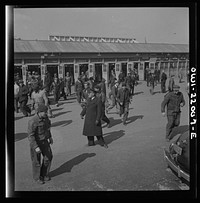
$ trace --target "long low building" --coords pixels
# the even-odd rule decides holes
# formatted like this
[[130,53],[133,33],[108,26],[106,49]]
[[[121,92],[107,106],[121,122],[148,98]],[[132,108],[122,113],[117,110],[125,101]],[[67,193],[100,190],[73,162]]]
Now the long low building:
[[66,74],[66,72],[70,72],[74,83],[82,72],[87,73],[90,78],[92,76],[98,80],[105,78],[106,82],[109,81],[111,70],[114,70],[117,77],[119,74],[122,70],[126,76],[131,69],[135,69],[138,72],[139,80],[146,80],[145,71],[148,67],[152,71],[156,68],[165,71],[168,75],[172,73],[176,75],[178,74],[180,67],[185,75],[189,65],[189,44],[177,44],[155,43],[123,43],[101,42],[74,42],[62,41],[40,40],[28,40],[14,39],[14,72],[20,74],[24,81],[26,81],[27,71],[37,71],[43,79],[46,70],[52,74],[57,73],[59,77],[63,78]]

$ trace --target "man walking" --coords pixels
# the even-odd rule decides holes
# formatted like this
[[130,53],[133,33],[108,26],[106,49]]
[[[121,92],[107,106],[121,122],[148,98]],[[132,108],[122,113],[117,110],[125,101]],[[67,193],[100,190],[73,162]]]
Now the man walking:
[[130,92],[128,88],[127,88],[125,83],[123,81],[122,86],[122,88],[120,88],[117,94],[117,99],[119,103],[120,107],[120,118],[122,114],[123,115],[122,122],[123,120],[123,125],[126,125],[126,123],[128,116],[129,110],[130,96]]
[[[50,131],[51,123],[47,116],[47,112],[48,108],[43,104],[40,104],[37,109],[37,113],[28,123],[28,139],[30,143],[30,152],[31,156],[32,164],[33,179],[39,184],[44,184],[45,181],[49,181],[50,179],[49,173],[51,165],[51,162],[53,157],[51,149],[50,144],[53,144],[53,141],[52,136]],[[43,157],[42,164],[41,162],[41,154]]]
[[79,75],[78,79],[75,84],[75,90],[77,98],[78,103],[81,104],[81,101],[82,99],[84,86],[80,76]]
[[117,81],[114,86],[111,88],[110,97],[112,104],[111,105],[107,107],[106,111],[107,115],[109,111],[113,108],[114,108],[115,105],[116,107],[117,113],[119,113],[119,107],[117,101],[117,95],[119,83]]
[[84,107],[80,115],[82,119],[85,117],[83,131],[83,135],[87,136],[88,142],[88,146],[93,146],[95,145],[94,141],[94,137],[96,136],[98,140],[100,145],[106,148],[108,148],[108,147],[103,138],[102,133],[101,119],[102,111],[102,103],[100,99],[96,96],[96,91],[95,93],[94,89],[91,89],[89,94],[89,98],[85,109]]
[[53,118],[54,116],[52,113],[52,112],[49,106],[49,101],[47,96],[46,91],[45,89],[41,89],[39,85],[40,84],[35,84],[33,87],[33,91],[31,97],[33,103],[32,104],[33,109],[35,109],[35,114],[37,114],[37,110],[40,105],[43,104],[46,106],[47,106],[48,110],[48,114],[50,118]]
[[54,97],[55,105],[58,106],[58,102],[60,98],[60,81],[58,77],[57,78],[57,74],[54,74],[54,78],[52,84]]
[[164,70],[162,70],[161,79],[161,92],[164,93],[166,92],[166,84],[167,76]]
[[168,122],[166,126],[166,141],[170,141],[168,140],[172,139],[171,134],[173,128],[179,126],[181,113],[180,107],[182,107],[185,105],[185,101],[182,93],[179,91],[180,87],[181,86],[175,85],[173,87],[173,92],[169,92],[169,93],[165,95],[163,102],[161,104],[161,112],[164,117],[165,115],[165,106],[167,106],[167,118]]
[[174,77],[173,73],[170,77],[168,87],[168,91],[171,92],[173,91],[173,87],[175,84]]
[[27,106],[28,98],[29,91],[27,86],[25,85],[24,84],[23,80],[20,80],[19,83],[19,90],[18,94],[19,98],[20,108],[21,111],[24,115],[26,117],[31,115],[31,109]]

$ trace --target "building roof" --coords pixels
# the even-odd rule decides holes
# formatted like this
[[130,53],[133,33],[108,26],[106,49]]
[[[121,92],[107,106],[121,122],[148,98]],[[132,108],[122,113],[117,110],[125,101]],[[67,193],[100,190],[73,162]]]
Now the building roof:
[[82,42],[69,42],[61,41],[39,40],[21,40],[15,39],[14,42],[14,53],[189,53],[189,45],[187,44],[176,44],[156,43],[115,43]]

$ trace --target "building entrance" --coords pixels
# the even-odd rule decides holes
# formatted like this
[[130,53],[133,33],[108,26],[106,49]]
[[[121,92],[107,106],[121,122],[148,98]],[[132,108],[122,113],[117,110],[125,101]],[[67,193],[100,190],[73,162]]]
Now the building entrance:
[[126,78],[127,74],[127,63],[123,63],[122,62],[121,67],[122,72]]
[[87,75],[88,68],[88,64],[80,64],[79,67],[79,73],[80,75],[85,74]]
[[46,67],[48,72],[49,72],[51,77],[53,78],[55,73],[56,73],[58,77],[58,65],[47,65]]
[[115,71],[114,72],[116,75],[115,70],[115,63],[109,63],[108,70],[108,77],[109,81],[108,79],[109,82],[111,78],[111,71]]

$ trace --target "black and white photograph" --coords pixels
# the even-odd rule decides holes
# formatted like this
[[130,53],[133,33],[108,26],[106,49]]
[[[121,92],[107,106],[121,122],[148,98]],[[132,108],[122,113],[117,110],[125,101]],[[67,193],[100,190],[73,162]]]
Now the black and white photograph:
[[[39,192],[42,196],[52,192],[61,192],[61,194],[72,195],[76,192],[105,192],[97,195],[114,194],[118,192],[133,192],[132,196],[144,198],[145,194],[136,192],[150,192],[167,196],[172,192],[185,194],[181,197],[190,197],[196,194],[193,190],[196,176],[196,158],[191,159],[191,144],[197,141],[196,126],[196,68],[194,60],[195,54],[191,57],[191,41],[194,37],[191,33],[191,13],[191,6],[170,6],[100,6],[58,6],[52,7],[46,6],[5,6],[6,16],[6,54],[8,79],[7,92],[11,91],[12,96],[12,100],[8,99],[6,106],[7,130],[6,155],[6,197],[24,196],[34,196],[34,192]],[[9,134],[9,118],[13,114],[13,134]],[[14,96],[11,89],[14,83]]]

